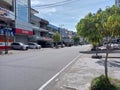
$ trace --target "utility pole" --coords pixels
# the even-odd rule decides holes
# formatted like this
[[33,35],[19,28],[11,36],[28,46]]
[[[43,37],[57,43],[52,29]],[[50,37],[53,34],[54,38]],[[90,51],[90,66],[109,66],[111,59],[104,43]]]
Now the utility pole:
[[62,31],[61,31],[63,26],[65,25],[63,24],[61,24],[59,25],[60,29],[59,27],[61,39],[61,43],[63,46],[63,40],[62,35]]
[[8,29],[6,27],[4,30],[5,34],[4,32],[5,44],[5,54],[8,54]]

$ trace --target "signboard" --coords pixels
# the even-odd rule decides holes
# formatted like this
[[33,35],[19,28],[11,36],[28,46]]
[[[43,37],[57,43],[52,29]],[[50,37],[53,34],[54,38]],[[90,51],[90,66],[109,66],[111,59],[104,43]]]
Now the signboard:
[[0,29],[0,35],[5,35],[10,36],[14,36],[14,31],[11,29]]
[[3,28],[5,29],[0,29],[0,50],[10,49],[11,45],[11,44],[13,41],[14,32],[13,31],[11,28]]
[[29,35],[33,35],[33,31],[25,30],[16,28],[15,32],[16,34]]

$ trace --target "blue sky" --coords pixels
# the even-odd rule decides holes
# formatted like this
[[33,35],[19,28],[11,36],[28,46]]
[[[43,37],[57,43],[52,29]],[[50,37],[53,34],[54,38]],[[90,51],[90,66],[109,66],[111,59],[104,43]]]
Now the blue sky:
[[102,8],[103,10],[107,7],[105,6],[111,6],[115,4],[115,0],[73,0],[73,2],[59,6],[52,7],[46,8],[41,5],[43,5],[50,4],[58,2],[64,1],[66,0],[31,0],[32,2],[32,4],[33,8],[39,11],[39,14],[36,15],[38,16],[49,21],[52,24],[59,27],[65,28],[72,31],[76,31],[76,27],[75,29],[76,24],[80,21],[80,19],[85,17],[89,12],[95,13],[99,8]]

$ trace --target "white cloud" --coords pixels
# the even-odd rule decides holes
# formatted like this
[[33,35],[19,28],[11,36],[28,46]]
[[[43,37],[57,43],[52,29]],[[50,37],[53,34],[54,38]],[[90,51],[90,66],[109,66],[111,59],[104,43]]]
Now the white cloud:
[[[94,13],[95,12],[100,8],[104,9],[107,6],[112,5],[114,4],[114,0],[91,0],[93,1],[89,0],[88,1],[86,0],[77,0],[71,3],[60,6],[50,7],[44,6],[44,7],[40,5],[45,5],[54,3],[62,1],[65,1],[63,0],[31,0],[32,2],[32,4],[33,8],[37,10],[38,12],[39,10],[39,14],[36,15],[47,20],[51,22],[49,23],[52,23],[59,26],[60,24],[64,24],[65,25],[64,27],[75,30],[75,26],[76,24],[80,19],[85,17],[85,15],[86,15],[90,12]],[[35,7],[36,6],[38,7]]]
[[[42,8],[42,7],[40,7],[40,5],[44,5],[52,2],[51,1],[48,0],[48,1],[43,1],[43,0],[31,0],[32,7],[38,11],[39,11],[39,14],[48,14],[51,15],[53,13],[57,12],[57,9],[53,7],[50,8]],[[48,1],[50,1],[48,2]]]
[[37,6],[38,5],[45,4],[45,2],[41,0],[31,0],[32,7],[33,6]]

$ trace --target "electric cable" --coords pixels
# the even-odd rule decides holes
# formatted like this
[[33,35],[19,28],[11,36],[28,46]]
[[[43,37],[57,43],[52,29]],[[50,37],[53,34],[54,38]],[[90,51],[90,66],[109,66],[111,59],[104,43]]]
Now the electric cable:
[[40,5],[32,6],[35,7],[44,7],[49,6],[53,6],[56,5],[54,6],[59,5],[63,4],[62,5],[64,4],[71,3],[77,0],[64,0],[66,1],[62,1],[49,4]]
[[[79,0],[63,0],[65,1],[61,1],[50,4],[45,4],[44,6],[43,4],[43,8],[42,7],[42,6],[31,6],[33,7],[35,7],[38,8],[36,7],[40,8],[42,8],[40,9],[53,7],[60,6],[70,3],[77,1],[81,1]],[[21,17],[17,16],[16,17],[24,21]],[[26,8],[30,8],[26,5],[22,5]],[[19,2],[23,4],[25,4],[21,1],[17,1]],[[16,16],[14,14],[10,13],[12,16]],[[16,10],[20,11],[22,10],[18,9]],[[111,0],[107,0],[109,1]],[[103,3],[102,1],[101,3]],[[25,27],[27,27],[26,25]],[[59,3],[60,3],[60,4],[59,5]],[[50,5],[50,6],[49,7],[49,5]]]

